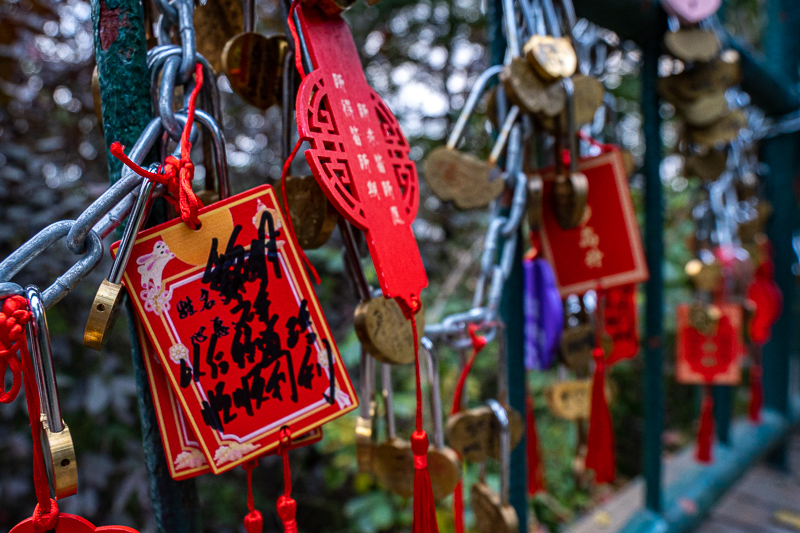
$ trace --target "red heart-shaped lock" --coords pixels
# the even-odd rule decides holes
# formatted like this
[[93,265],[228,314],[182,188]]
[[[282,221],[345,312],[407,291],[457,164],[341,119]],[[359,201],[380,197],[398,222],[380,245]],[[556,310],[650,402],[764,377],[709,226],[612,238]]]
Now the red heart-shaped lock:
[[[52,531],[56,533],[139,533],[134,529],[123,526],[114,526],[96,527],[84,518],[72,514],[60,513],[55,527]],[[34,518],[30,517],[13,528],[10,533],[37,533],[34,523]]]

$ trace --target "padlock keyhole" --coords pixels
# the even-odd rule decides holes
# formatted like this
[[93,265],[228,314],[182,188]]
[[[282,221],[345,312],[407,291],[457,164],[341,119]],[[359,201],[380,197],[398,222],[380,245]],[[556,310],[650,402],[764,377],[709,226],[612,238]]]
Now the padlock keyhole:
[[97,305],[96,309],[100,312],[104,312],[105,310],[105,305],[101,303]]
[[65,458],[61,462],[61,466],[62,468],[66,468],[69,467],[70,463],[70,460]]

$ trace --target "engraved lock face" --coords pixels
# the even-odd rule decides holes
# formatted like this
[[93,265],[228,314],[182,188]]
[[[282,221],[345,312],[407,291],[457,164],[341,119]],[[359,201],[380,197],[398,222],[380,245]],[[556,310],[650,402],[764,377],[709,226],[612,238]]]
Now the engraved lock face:
[[[384,363],[393,364],[408,364],[414,362],[413,335],[410,321],[406,319],[398,303],[393,299],[378,297],[360,303],[357,307],[355,313],[355,327],[358,338],[369,353],[376,359]],[[418,341],[422,336],[424,328],[425,309],[422,305],[415,316],[417,321]]]
[[[453,449],[459,453],[464,460],[471,462],[484,462],[488,457],[499,458],[500,454],[500,427],[494,414],[489,407],[483,406],[455,413],[449,417],[446,429],[448,440]],[[515,410],[507,408],[509,423],[511,449],[515,448],[520,441],[524,432],[524,426],[522,416]]]
[[705,62],[709,61],[718,55],[720,50],[720,45],[719,41],[713,32],[709,30],[702,29],[698,27],[691,28],[682,28],[675,32],[667,32],[664,37],[664,42],[665,46],[670,53],[677,58],[685,62]]
[[531,229],[535,229],[539,228],[542,222],[542,209],[543,187],[543,180],[539,174],[528,175],[527,186],[527,202],[526,206],[528,223]]
[[582,373],[588,373],[589,365],[592,360],[592,351],[594,347],[594,327],[590,324],[583,323],[576,326],[569,327],[564,330],[562,334],[560,349],[560,355],[565,364],[574,371]]
[[[574,118],[576,127],[581,127],[592,122],[597,111],[603,103],[605,89],[602,83],[594,77],[576,74],[572,78],[574,86]],[[549,131],[556,131],[557,120],[561,120],[560,131],[567,131],[569,127],[566,120],[566,114],[562,113],[556,116],[540,117],[540,123]],[[562,84],[556,84],[566,102],[566,95]]]
[[265,110],[274,105],[280,100],[283,63],[283,59],[288,47],[286,39],[282,36],[266,37],[258,33],[245,32],[237,35],[226,44],[222,53],[222,66],[232,88],[243,100],[259,109]]
[[567,175],[561,174],[555,177],[553,190],[554,212],[557,221],[562,228],[567,229],[577,227],[580,223],[584,215],[588,196],[588,180],[584,174],[579,172],[573,172]]
[[556,417],[564,420],[573,421],[588,419],[590,409],[591,387],[591,380],[579,380],[575,381],[562,381],[553,383],[545,389],[545,397],[547,406],[551,413]]
[[461,461],[456,453],[452,448],[446,447],[438,449],[432,446],[428,450],[427,456],[428,466],[434,499],[439,500],[444,498],[452,494],[461,478]]
[[707,263],[699,259],[693,259],[688,262],[685,267],[685,271],[696,289],[703,291],[714,292],[720,289],[723,281],[723,274],[720,265],[715,261]]
[[[299,176],[287,176],[285,185],[289,209],[295,233],[301,247],[305,249],[314,249],[323,245],[330,237],[338,221],[338,213],[333,205],[327,198],[313,175]],[[276,188],[276,192],[280,197],[282,193],[280,188]]]
[[679,114],[689,126],[702,128],[710,126],[721,119],[730,111],[724,91],[720,91],[702,95],[693,100],[685,100],[676,105],[676,109]]
[[485,207],[502,193],[505,186],[500,170],[494,163],[480,159],[471,154],[459,152],[445,146],[434,149],[425,160],[425,178],[433,193],[442,201],[452,201],[458,209],[469,209]]
[[716,331],[722,316],[721,310],[717,306],[706,304],[699,302],[693,302],[689,309],[689,324],[698,331],[707,336],[714,335]]
[[533,35],[526,43],[522,49],[526,59],[543,80],[550,81],[572,76],[577,68],[577,56],[573,47],[569,40],[565,38],[546,35]]
[[242,2],[237,0],[216,0],[196,5],[194,12],[194,25],[198,35],[203,36],[196,43],[198,52],[207,59],[215,72],[220,72],[222,68],[222,52],[227,42],[234,37],[244,31],[243,19],[244,15]]
[[375,448],[374,459],[374,472],[381,485],[391,492],[405,498],[413,497],[414,473],[414,458],[410,442],[394,437],[380,444]]
[[500,79],[510,100],[528,113],[546,113],[548,117],[553,115],[553,109],[557,114],[563,108],[565,101],[563,94],[558,91],[548,90],[552,84],[543,81],[537,76],[528,62],[524,59],[517,57],[511,59],[510,63],[506,65],[500,75]]
[[513,507],[502,504],[501,497],[487,485],[482,482],[474,484],[471,490],[472,505],[478,531],[482,533],[517,533],[519,529],[518,517]]
[[38,288],[29,285],[26,293],[32,317],[27,327],[31,345],[30,355],[40,396],[41,414],[41,429],[40,440],[49,482],[53,494],[59,499],[77,494],[78,476],[77,465],[73,443],[69,429],[62,419],[49,335],[44,306]]

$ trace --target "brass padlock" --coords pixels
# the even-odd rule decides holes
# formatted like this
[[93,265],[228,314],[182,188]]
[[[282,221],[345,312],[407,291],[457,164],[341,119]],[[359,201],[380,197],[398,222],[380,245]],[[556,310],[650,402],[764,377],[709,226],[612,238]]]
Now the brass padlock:
[[497,400],[488,400],[487,404],[492,414],[496,419],[500,429],[500,494],[496,493],[482,479],[471,488],[472,504],[478,531],[482,533],[517,533],[519,529],[519,521],[515,510],[509,502],[510,464],[511,446],[510,423],[505,409]]
[[[583,219],[588,197],[588,178],[578,170],[578,159],[579,155],[577,133],[575,129],[574,114],[574,83],[569,77],[562,80],[567,98],[566,109],[567,113],[568,137],[570,156],[570,168],[568,174],[563,171],[560,153],[556,152],[556,173],[553,189],[554,214],[559,225],[565,229],[577,227]],[[557,149],[559,143],[555,143]]]
[[568,367],[580,375],[587,375],[592,358],[592,353],[595,343],[595,333],[594,326],[590,323],[580,323],[576,325],[565,327],[561,339],[559,353],[561,358]]
[[459,152],[456,147],[466,127],[468,119],[474,110],[480,96],[490,78],[499,72],[501,67],[491,67],[479,77],[472,89],[453,130],[449,137],[445,146],[434,149],[427,157],[424,165],[425,179],[434,194],[442,201],[452,201],[458,209],[467,209],[485,207],[502,193],[505,187],[502,171],[496,164],[503,151],[511,129],[519,113],[519,109],[516,105],[511,108],[501,129],[488,159],[484,161],[471,154]]
[[[338,221],[338,212],[326,196],[313,175],[304,176],[286,176],[285,183],[287,202],[293,226],[299,245],[304,249],[313,249],[318,248],[327,242],[336,226]],[[282,187],[277,187],[275,191],[279,198],[280,205],[283,205],[282,194]]]
[[551,0],[541,0],[547,33],[539,33],[532,35],[523,47],[523,51],[526,59],[543,80],[552,81],[572,76],[577,68],[577,57],[574,47],[569,39],[562,36],[561,25]]
[[558,381],[548,385],[545,389],[545,396],[546,404],[551,413],[556,417],[564,420],[573,421],[589,419],[592,379],[584,379],[582,380]]
[[133,207],[126,226],[108,278],[104,279],[96,294],[90,310],[84,333],[84,345],[96,350],[101,350],[106,342],[108,334],[116,318],[116,312],[124,294],[122,290],[122,278],[133,248],[136,237],[146,219],[154,184],[150,179],[144,179]]
[[681,28],[676,31],[666,32],[664,36],[664,44],[666,49],[674,56],[682,61],[690,63],[697,62],[706,62],[718,56],[720,49],[720,43],[713,31],[697,27]]
[[61,499],[77,493],[78,473],[74,447],[70,431],[62,417],[49,334],[43,301],[38,287],[30,286],[25,289],[31,315],[31,319],[26,327],[30,341],[30,353],[40,399],[42,431],[41,436],[41,444],[49,483],[56,498]]
[[438,357],[434,350],[432,343],[427,337],[423,337],[421,344],[426,357],[429,389],[429,397],[433,429],[433,442],[427,453],[428,467],[430,473],[433,495],[436,500],[442,499],[452,494],[461,478],[461,461],[455,450],[445,445],[442,421],[442,406]]
[[[410,321],[405,316],[396,300],[384,297],[378,290],[375,295],[368,300],[362,302],[356,307],[354,319],[356,333],[363,346],[376,359],[384,363],[401,365],[413,363],[415,359],[412,327]],[[421,305],[415,316],[418,325],[417,329],[418,341],[422,336],[424,330],[425,308]]]
[[723,279],[723,275],[721,267],[712,254],[702,254],[707,256],[705,260],[698,258],[690,260],[685,266],[685,270],[696,290],[712,292],[715,292],[722,288]]
[[386,440],[376,447],[373,458],[374,473],[382,486],[391,492],[405,498],[413,496],[414,464],[414,459],[410,441],[405,440],[396,436],[396,430],[393,405],[393,392],[391,380],[392,365],[382,364],[381,368],[382,388],[382,394],[386,427]]

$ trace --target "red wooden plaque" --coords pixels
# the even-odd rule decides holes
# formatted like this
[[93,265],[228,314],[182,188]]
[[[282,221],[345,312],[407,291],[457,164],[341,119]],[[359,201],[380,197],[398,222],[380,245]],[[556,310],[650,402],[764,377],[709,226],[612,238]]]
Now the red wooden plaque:
[[[123,526],[114,526],[96,527],[85,519],[79,516],[64,513],[60,513],[57,522],[56,527],[48,533],[139,533],[134,529]],[[10,533],[37,533],[37,529],[35,528],[33,518],[29,518],[13,528]]]
[[639,231],[621,156],[616,149],[596,157],[584,159],[579,162],[579,168],[588,178],[589,188],[586,211],[583,219],[578,227],[566,230],[557,223],[553,210],[553,169],[543,172],[544,183],[543,199],[542,252],[552,265],[560,293],[564,296],[571,294],[582,294],[599,286],[605,289],[621,285],[638,283],[648,279],[648,272]]
[[280,427],[289,426],[293,434],[301,435],[357,407],[358,401],[315,294],[300,261],[297,243],[287,237],[272,187],[264,185],[200,210],[201,229],[194,231],[177,219],[138,234],[124,279],[135,308],[171,386],[213,472],[220,473],[278,447]]
[[419,198],[418,178],[414,162],[409,159],[409,146],[394,116],[376,92],[367,84],[355,44],[348,26],[340,16],[327,17],[318,8],[300,4],[297,9],[301,27],[314,69],[303,80],[297,95],[296,110],[299,135],[310,143],[306,158],[317,180],[327,196],[341,214],[357,227],[364,230],[370,252],[384,296],[398,299],[408,307],[427,284],[427,278],[411,225],[417,213]]
[[740,306],[733,304],[718,304],[721,314],[715,334],[706,336],[691,325],[689,319],[690,305],[685,303],[676,306],[676,379],[679,383],[694,384],[736,385],[741,381],[740,362],[743,351],[742,332],[742,312]]

